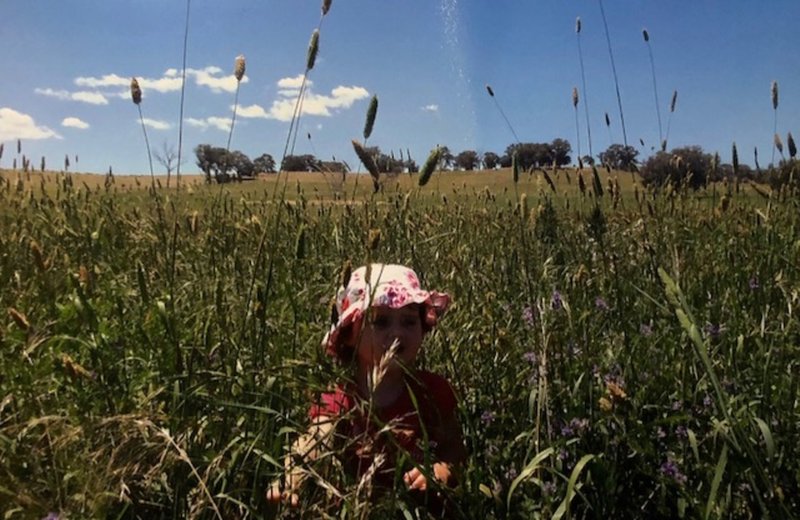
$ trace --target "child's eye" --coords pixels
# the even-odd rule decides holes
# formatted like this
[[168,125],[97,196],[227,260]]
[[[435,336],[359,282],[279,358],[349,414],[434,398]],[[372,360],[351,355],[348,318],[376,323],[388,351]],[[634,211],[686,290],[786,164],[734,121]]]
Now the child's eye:
[[405,327],[410,327],[408,328],[414,327],[416,326],[418,322],[418,318],[416,317],[407,317],[403,319],[402,324]]

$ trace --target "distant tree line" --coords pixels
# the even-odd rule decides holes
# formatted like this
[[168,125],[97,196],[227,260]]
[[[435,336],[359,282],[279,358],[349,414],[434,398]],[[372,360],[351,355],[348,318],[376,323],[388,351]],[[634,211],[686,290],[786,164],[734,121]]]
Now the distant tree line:
[[[777,165],[770,164],[766,171],[761,170],[757,161],[755,169],[736,161],[732,164],[722,163],[718,154],[713,155],[705,152],[700,146],[685,146],[655,153],[642,164],[638,162],[639,151],[630,145],[612,144],[597,156],[601,165],[613,170],[638,171],[645,185],[672,185],[698,189],[712,182],[735,179],[779,185],[789,181],[800,182],[800,165],[797,160],[794,141],[790,139],[789,154]],[[520,168],[527,170],[539,168],[562,167],[571,164],[590,166],[595,164],[595,157],[584,156],[573,162],[571,145],[566,139],[557,138],[548,143],[527,142],[508,145],[502,155],[489,151],[482,153],[467,149],[454,155],[447,146],[440,146],[440,169],[465,171],[488,170],[510,167],[515,156]],[[223,148],[201,143],[195,149],[196,161],[208,181],[227,182],[252,178],[258,174],[276,172],[276,161],[266,152],[252,161],[241,151],[228,151]],[[338,173],[347,173],[353,171],[346,162],[339,160],[323,161],[310,154],[286,156],[280,166],[280,171]],[[387,175],[418,172],[418,165],[408,151],[384,153],[378,146],[367,147],[367,152],[373,156],[380,172]],[[164,145],[165,162],[169,173],[173,161]]]

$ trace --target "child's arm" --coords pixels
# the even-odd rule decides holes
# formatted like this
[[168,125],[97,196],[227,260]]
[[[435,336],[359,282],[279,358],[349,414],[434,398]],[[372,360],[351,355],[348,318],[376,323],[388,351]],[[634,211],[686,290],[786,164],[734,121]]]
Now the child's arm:
[[284,459],[285,481],[281,484],[280,479],[273,482],[266,493],[267,500],[274,503],[283,502],[296,507],[299,502],[298,491],[309,474],[303,466],[307,463],[318,459],[324,450],[329,450],[334,430],[334,419],[324,416],[317,416],[308,431],[294,442],[290,451]]
[[[448,414],[442,417],[441,430],[437,436],[440,440],[435,451],[435,461],[432,468],[434,477],[443,485],[452,486],[457,483],[456,473],[467,458],[467,454],[463,439],[462,431],[456,415],[457,411],[453,410]],[[427,477],[417,468],[413,468],[404,475],[404,480],[409,489],[426,490],[428,486]]]

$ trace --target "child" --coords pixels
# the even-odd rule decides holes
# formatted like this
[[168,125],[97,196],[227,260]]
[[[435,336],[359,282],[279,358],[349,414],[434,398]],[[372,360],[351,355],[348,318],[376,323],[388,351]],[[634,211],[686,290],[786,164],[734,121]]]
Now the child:
[[[287,456],[285,484],[274,483],[267,492],[267,500],[297,505],[299,488],[308,472],[297,464],[317,459],[326,451],[331,451],[339,440],[344,441],[342,462],[346,470],[362,482],[367,480],[377,488],[391,488],[395,482],[396,469],[402,472],[402,484],[408,489],[422,492],[434,487],[433,478],[441,485],[454,485],[456,472],[467,456],[456,414],[456,400],[450,385],[443,377],[414,367],[425,334],[433,328],[450,302],[447,294],[423,290],[414,271],[401,265],[373,264],[356,269],[337,293],[336,321],[322,342],[327,354],[353,368],[353,380],[336,386],[334,391],[322,394],[309,413],[312,423],[308,432],[293,445],[292,455]],[[396,466],[405,459],[406,463],[401,469]]]

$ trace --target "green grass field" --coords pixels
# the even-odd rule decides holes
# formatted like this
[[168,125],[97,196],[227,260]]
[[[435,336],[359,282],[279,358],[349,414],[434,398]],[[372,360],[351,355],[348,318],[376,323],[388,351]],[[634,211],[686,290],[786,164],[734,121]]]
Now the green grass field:
[[[458,393],[460,417],[470,455],[459,487],[449,491],[464,518],[789,518],[800,509],[800,406],[797,375],[800,356],[800,236],[798,202],[776,193],[769,198],[719,185],[695,192],[646,190],[627,173],[601,174],[604,196],[594,196],[590,171],[582,195],[575,171],[550,172],[555,192],[540,173],[523,174],[516,185],[507,172],[437,173],[424,188],[406,174],[385,182],[383,192],[372,195],[370,178],[349,176],[342,186],[320,174],[296,174],[222,186],[186,182],[180,190],[148,189],[150,179],[119,176],[106,186],[103,177],[51,175],[47,181],[3,171],[0,196],[0,506],[4,518],[41,518],[54,511],[68,518],[272,518],[288,512],[268,509],[263,496],[296,432],[304,429],[310,398],[336,380],[337,370],[319,349],[342,266],[380,260],[413,265],[427,286],[451,293],[454,305],[425,344],[420,364],[447,376]],[[402,492],[370,502],[346,474],[320,463],[320,484],[304,490],[298,515],[305,518],[385,518],[390,509],[407,518],[426,517]]]

